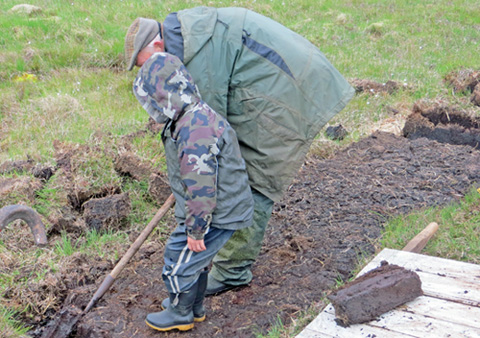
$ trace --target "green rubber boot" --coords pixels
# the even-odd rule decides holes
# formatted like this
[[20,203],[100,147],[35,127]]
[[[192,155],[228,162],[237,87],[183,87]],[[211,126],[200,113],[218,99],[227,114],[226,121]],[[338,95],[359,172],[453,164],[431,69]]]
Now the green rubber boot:
[[[193,307],[194,322],[203,322],[206,318],[206,312],[203,303],[205,296],[205,291],[207,286],[208,270],[204,270],[206,271],[201,272],[197,282],[198,286],[197,289],[197,294],[194,302]],[[167,309],[170,304],[170,298],[165,298],[161,305],[162,309]]]
[[176,329],[183,331],[191,330],[194,326],[194,318],[192,309],[197,293],[197,287],[198,283],[195,283],[193,287],[188,292],[177,294],[170,294],[169,299],[170,303],[166,309],[160,312],[152,313],[148,314],[146,318],[146,324],[153,329],[160,331],[168,331]]

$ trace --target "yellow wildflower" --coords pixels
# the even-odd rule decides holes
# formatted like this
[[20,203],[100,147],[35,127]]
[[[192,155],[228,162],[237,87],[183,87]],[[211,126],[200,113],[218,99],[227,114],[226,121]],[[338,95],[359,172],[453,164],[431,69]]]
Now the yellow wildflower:
[[18,76],[14,78],[14,81],[17,82],[37,82],[38,79],[36,75],[34,74],[24,72],[21,76]]

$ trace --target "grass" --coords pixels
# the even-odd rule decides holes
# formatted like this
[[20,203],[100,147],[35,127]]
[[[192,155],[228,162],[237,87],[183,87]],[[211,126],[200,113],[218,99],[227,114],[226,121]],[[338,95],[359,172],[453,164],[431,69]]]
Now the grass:
[[278,314],[277,317],[275,321],[272,325],[272,327],[266,335],[259,333],[256,334],[256,337],[260,337],[271,338],[278,337],[285,329],[285,327],[280,316]]
[[22,338],[27,337],[27,333],[30,328],[23,325],[20,321],[16,319],[16,314],[14,311],[7,309],[0,305],[0,318],[3,318],[0,321],[0,337]]
[[[148,197],[146,182],[130,181],[116,174],[110,150],[123,149],[122,139],[145,126],[148,117],[131,93],[131,85],[136,73],[123,71],[123,46],[125,31],[137,16],[162,19],[166,13],[201,5],[246,7],[273,18],[312,41],[347,79],[367,79],[383,83],[391,79],[405,85],[402,90],[390,95],[364,93],[356,96],[329,124],[343,124],[350,134],[342,141],[331,141],[321,134],[312,146],[311,153],[326,157],[393,121],[400,125],[418,99],[435,100],[439,98],[460,104],[468,97],[464,94],[456,94],[443,82],[446,75],[461,68],[478,69],[478,53],[480,42],[480,2],[473,0],[412,0],[390,1],[366,0],[244,0],[213,2],[204,0],[86,1],[32,0],[30,4],[40,7],[42,11],[29,15],[10,12],[19,2],[15,0],[3,0],[0,5],[0,164],[6,161],[31,159],[46,165],[55,163],[55,144],[65,144],[69,147],[89,146],[91,150],[86,156],[73,158],[73,168],[83,181],[76,184],[93,190],[103,185],[119,186],[128,193],[132,202],[132,211],[128,219],[128,228],[117,233],[89,232],[79,237],[59,236],[53,250],[39,251],[29,246],[27,230],[15,231],[13,226],[1,233],[12,240],[0,243],[0,292],[15,290],[20,296],[27,277],[49,276],[63,270],[65,262],[80,253],[107,260],[116,260],[128,239],[126,233],[143,227],[153,216],[158,205]],[[441,208],[433,208],[396,218],[387,222],[379,247],[400,248],[431,221],[439,223],[441,228],[425,249],[426,254],[478,263],[480,259],[479,244],[475,241],[479,222],[479,193],[473,190],[460,203]],[[64,180],[52,178],[42,189],[35,191],[35,196],[9,196],[8,204],[34,199],[33,205],[50,227],[49,219],[55,216],[68,198],[63,191]],[[131,151],[161,170],[166,170],[160,138],[148,134],[131,138]],[[26,309],[13,303],[10,308],[0,307],[0,337],[20,337],[28,331],[15,318]],[[274,325],[268,337],[290,336],[299,328],[286,327],[281,321]],[[151,237],[163,241],[169,232],[161,225]],[[38,274],[33,276],[28,265],[37,266]],[[295,319],[301,327],[302,318],[310,318],[308,313]],[[9,177],[25,177],[21,172]]]
[[319,312],[322,308],[325,301],[326,300],[322,300],[319,304],[312,304],[306,311],[302,311],[289,319],[291,320],[291,324],[285,325],[279,315],[268,332],[264,334],[260,332],[255,333],[256,338],[278,338],[293,337],[299,334],[303,329],[307,325],[317,316]]
[[[96,5],[84,0],[71,2],[51,1],[33,1],[32,4],[42,8],[43,12],[30,16],[8,12],[18,2],[5,0],[0,6],[4,14],[0,16],[1,52],[0,88],[2,92],[2,136],[0,140],[1,160],[24,157],[25,153],[47,159],[52,151],[52,140],[80,142],[88,142],[90,136],[100,131],[121,135],[134,131],[148,119],[130,92],[134,72],[117,71],[122,66],[123,40],[126,29],[136,16],[155,17],[154,12],[161,18],[164,13],[196,5],[208,5],[208,1],[142,1],[141,7],[137,1],[107,2]],[[304,36],[318,46],[347,78],[366,78],[382,82],[392,80],[404,82],[412,87],[412,92],[397,98],[378,98],[358,97],[331,122],[341,123],[353,132],[344,142],[352,142],[370,133],[368,126],[389,116],[385,106],[409,107],[416,99],[449,94],[448,90],[440,84],[447,73],[460,67],[477,67],[476,59],[471,57],[472,48],[478,48],[480,19],[475,13],[479,5],[474,1],[403,1],[393,2],[365,1],[319,1],[303,0],[289,2],[274,0],[270,1],[225,1],[218,5],[232,5],[250,8],[276,19]],[[25,73],[35,75],[37,81],[13,81]]]
[[421,231],[431,222],[437,222],[439,225],[439,229],[432,240],[429,241],[422,252],[428,255],[435,256],[477,264],[480,264],[480,243],[478,239],[478,234],[480,230],[480,193],[473,188],[460,202],[451,204],[442,208],[431,208],[395,218],[386,223],[381,242],[381,246],[396,249],[401,249],[417,234]]
[[[7,308],[11,313],[20,314],[22,319],[33,320],[35,316],[42,317],[47,312],[60,307],[63,300],[61,296],[66,292],[66,279],[72,280],[68,283],[80,283],[88,275],[94,261],[103,260],[107,262],[114,262],[118,260],[128,247],[130,241],[127,233],[123,231],[108,231],[100,233],[89,231],[83,235],[75,238],[70,234],[63,233],[57,238],[50,236],[51,246],[44,248],[31,247],[29,231],[28,227],[9,227],[5,230],[8,241],[0,241],[0,292],[4,298],[0,306]],[[21,335],[23,331],[11,325],[10,317],[0,316],[0,328],[3,324]],[[0,335],[4,337],[17,337],[14,335]],[[78,281],[73,280],[78,277]]]
[[65,233],[62,233],[61,240],[56,243],[55,246],[55,251],[57,255],[62,256],[69,256],[73,255],[76,251],[76,243],[72,243],[72,239]]
[[114,252],[109,252],[108,247],[118,247],[116,248],[125,247],[128,243],[128,236],[124,233],[115,233],[112,231],[103,232],[99,233],[94,229],[87,232],[83,238],[74,240],[65,232],[62,233],[60,239],[55,244],[55,253],[60,257],[64,257],[71,256],[77,252],[91,255],[95,255],[101,258],[105,258],[105,256],[113,256],[112,259],[117,260],[119,257],[117,248]]

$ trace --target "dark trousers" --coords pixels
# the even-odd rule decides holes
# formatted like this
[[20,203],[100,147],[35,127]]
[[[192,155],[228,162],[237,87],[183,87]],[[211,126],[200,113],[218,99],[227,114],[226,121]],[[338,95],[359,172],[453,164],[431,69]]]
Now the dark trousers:
[[181,223],[172,233],[168,239],[164,253],[164,264],[162,276],[168,292],[178,294],[189,290],[197,280],[200,273],[209,265],[213,258],[231,237],[236,230],[227,230],[210,227],[205,235],[204,242],[207,250],[200,252],[194,252],[188,249],[187,242],[186,227]]
[[210,275],[216,280],[229,285],[243,285],[249,283],[252,279],[252,275],[251,268],[260,252],[262,245],[267,225],[271,216],[274,202],[264,195],[252,188],[252,193],[254,200],[254,209],[253,224],[246,228],[237,230],[229,241],[220,250],[213,260],[213,266]]

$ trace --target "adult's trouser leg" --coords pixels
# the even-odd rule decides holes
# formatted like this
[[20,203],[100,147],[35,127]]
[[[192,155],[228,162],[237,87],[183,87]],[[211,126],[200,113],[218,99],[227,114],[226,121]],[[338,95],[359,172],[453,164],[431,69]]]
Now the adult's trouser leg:
[[236,231],[227,243],[222,247],[218,253],[213,259],[213,266],[210,272],[211,277],[224,284],[234,286],[248,284],[252,279],[251,267],[260,253],[261,247],[268,222],[271,216],[274,202],[256,190],[252,189],[254,201],[254,209],[253,224],[249,227]]

